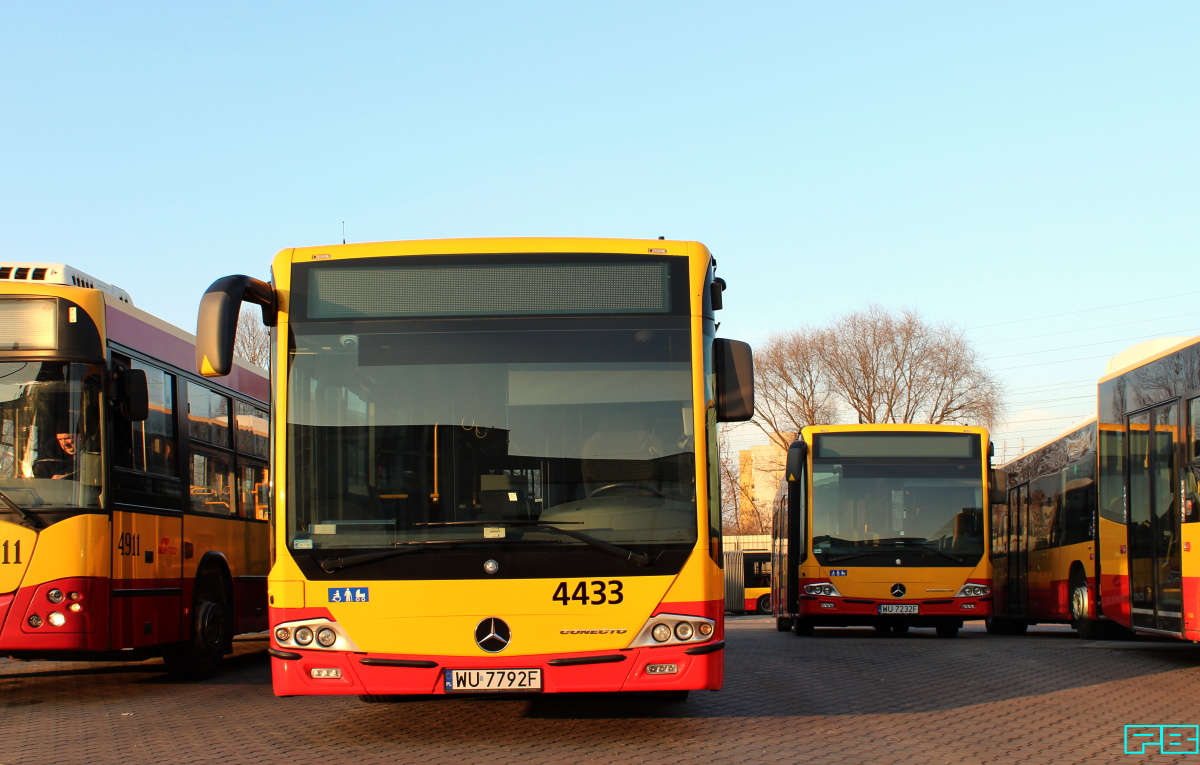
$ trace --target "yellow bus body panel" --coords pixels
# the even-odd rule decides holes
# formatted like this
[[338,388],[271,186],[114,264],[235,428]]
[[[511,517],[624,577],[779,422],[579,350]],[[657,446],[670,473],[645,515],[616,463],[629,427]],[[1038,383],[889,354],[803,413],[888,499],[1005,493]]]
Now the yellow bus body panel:
[[0,565],[0,594],[12,593],[20,587],[24,579],[29,563],[33,559],[39,535],[32,529],[9,522],[0,522],[0,543],[3,547],[3,565]]
[[[504,656],[620,649],[629,645],[661,600],[673,577],[636,577],[621,579],[623,600],[619,605],[586,605],[571,601],[565,605],[552,599],[561,580],[570,594],[581,581],[590,588],[590,580],[579,579],[412,581],[368,581],[340,584],[341,589],[369,588],[370,603],[328,603],[328,583],[309,583],[305,599],[311,606],[321,602],[363,652],[415,655],[490,656],[474,642],[474,630],[481,618],[501,616],[512,628],[513,641]],[[592,630],[609,632],[589,635]]]
[[108,577],[110,573],[108,556],[109,520],[106,516],[89,514],[75,516],[56,523],[38,532],[36,547],[25,574],[23,586],[29,586],[68,577]]

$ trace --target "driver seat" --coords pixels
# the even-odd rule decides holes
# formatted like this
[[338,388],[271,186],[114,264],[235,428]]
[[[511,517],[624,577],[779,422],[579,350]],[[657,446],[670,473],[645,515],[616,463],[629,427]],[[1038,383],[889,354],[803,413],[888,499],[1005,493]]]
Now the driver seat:
[[[663,448],[659,439],[652,433],[643,430],[621,429],[599,430],[584,441],[582,449],[581,468],[585,491],[589,496],[597,489],[612,484],[638,484],[659,489],[659,460],[663,455]],[[631,487],[630,494],[636,495],[641,493]],[[621,495],[618,490],[611,495]]]

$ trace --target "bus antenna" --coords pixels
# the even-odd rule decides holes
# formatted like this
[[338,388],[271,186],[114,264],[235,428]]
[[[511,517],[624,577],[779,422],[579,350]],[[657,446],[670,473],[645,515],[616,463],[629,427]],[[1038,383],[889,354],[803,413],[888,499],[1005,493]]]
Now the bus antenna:
[[345,229],[345,221],[342,221],[343,244],[346,244]]

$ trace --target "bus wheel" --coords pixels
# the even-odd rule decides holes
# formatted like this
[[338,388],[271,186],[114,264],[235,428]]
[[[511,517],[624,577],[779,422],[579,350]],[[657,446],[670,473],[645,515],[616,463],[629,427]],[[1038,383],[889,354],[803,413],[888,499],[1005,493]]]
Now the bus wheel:
[[905,624],[892,625],[892,632],[897,635],[903,635],[908,633],[909,629],[909,625]]
[[788,632],[792,630],[793,626],[792,620],[790,618],[782,617],[776,617],[776,628],[778,632]]
[[891,633],[892,629],[891,625],[883,624],[873,625],[873,628],[876,633],[882,635],[887,635]]
[[812,636],[814,632],[814,625],[809,619],[798,618],[793,622],[792,630],[795,635],[801,637]]
[[985,629],[988,634],[998,635],[1001,634],[1009,634],[1007,627],[1008,620],[1001,617],[992,616],[985,619]]
[[662,691],[653,691],[643,692],[645,700],[658,703],[681,703],[686,701],[689,696],[689,690],[664,690]]
[[1088,615],[1090,608],[1090,591],[1085,581],[1076,572],[1072,577],[1072,583],[1070,601],[1071,626],[1075,629],[1079,638],[1086,640],[1100,639],[1102,630],[1099,623],[1090,619]]
[[959,632],[960,626],[954,623],[948,624],[940,624],[935,627],[937,636],[941,638],[955,638]]
[[764,594],[757,599],[757,613],[762,614],[768,614],[772,613],[770,594]]
[[232,638],[232,625],[221,576],[211,571],[198,576],[195,588],[192,610],[192,635],[188,640],[164,646],[163,657],[168,673],[179,679],[192,681],[206,679],[213,676],[218,670],[227,645]]

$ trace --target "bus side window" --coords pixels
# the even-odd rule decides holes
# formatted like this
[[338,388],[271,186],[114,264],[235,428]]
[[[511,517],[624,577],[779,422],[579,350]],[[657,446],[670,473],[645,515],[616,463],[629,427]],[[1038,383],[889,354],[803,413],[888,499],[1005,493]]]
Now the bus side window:
[[149,364],[114,353],[111,366],[143,371],[146,375],[148,399],[147,417],[143,420],[124,419],[118,414],[110,418],[113,450],[112,456],[114,487],[123,500],[153,506],[179,507],[178,503],[185,488],[179,484],[178,463],[179,456],[178,433],[175,422],[175,376]]

